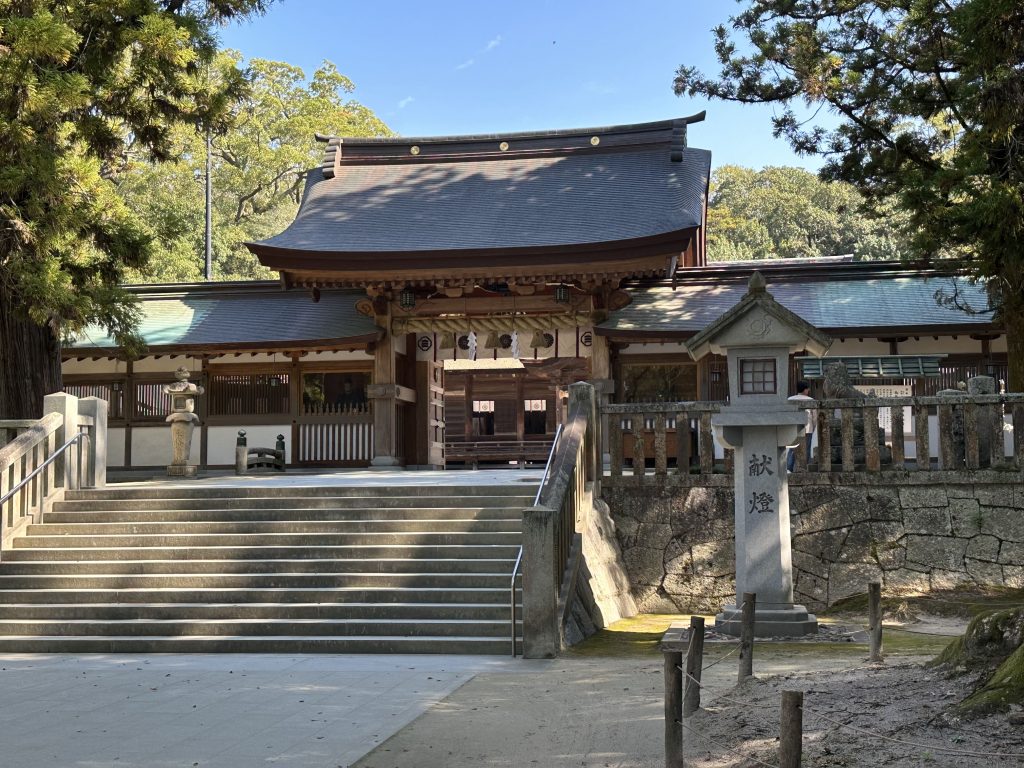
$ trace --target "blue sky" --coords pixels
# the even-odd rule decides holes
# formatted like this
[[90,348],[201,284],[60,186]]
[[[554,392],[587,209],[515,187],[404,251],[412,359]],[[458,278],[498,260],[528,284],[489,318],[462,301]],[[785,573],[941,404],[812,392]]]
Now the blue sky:
[[675,97],[671,87],[674,74],[680,64],[696,65],[707,71],[717,71],[710,28],[725,21],[739,6],[730,0],[634,0],[630,2],[555,0],[546,3],[527,0],[501,3],[436,0],[432,2],[327,0],[278,0],[267,15],[223,29],[222,45],[239,50],[245,56],[287,61],[310,73],[326,58],[356,83],[355,98],[375,111],[396,132],[408,136],[484,133],[597,126],[667,119],[708,109],[707,122],[690,127],[690,144],[712,150],[715,166],[731,163],[757,167],[787,164],[817,169],[819,159],[797,157],[784,141],[771,137],[771,107],[737,105]]

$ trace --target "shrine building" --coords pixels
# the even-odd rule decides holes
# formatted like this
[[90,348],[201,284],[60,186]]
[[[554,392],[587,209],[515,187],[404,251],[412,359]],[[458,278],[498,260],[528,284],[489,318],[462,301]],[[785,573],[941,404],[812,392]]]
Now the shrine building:
[[[704,114],[676,120],[592,129],[427,138],[322,138],[325,148],[322,166],[310,172],[298,216],[282,234],[247,246],[263,264],[279,272],[281,281],[137,286],[146,356],[129,362],[103,329],[89,328],[63,350],[65,389],[73,394],[102,396],[110,402],[109,464],[126,467],[161,467],[167,463],[166,397],[161,388],[183,364],[207,390],[197,403],[202,426],[193,445],[194,461],[206,467],[232,467],[237,430],[246,429],[251,445],[271,445],[282,433],[290,466],[464,466],[478,462],[504,464],[546,460],[570,382],[591,380],[608,402],[725,399],[725,359],[690,360],[684,342],[738,301],[756,264],[779,302],[836,340],[828,356],[844,359],[856,384],[925,395],[980,373],[1005,379],[1006,337],[987,309],[984,287],[932,268],[845,259],[707,264],[706,223],[711,154],[689,145],[688,135]],[[795,355],[793,379],[819,377],[812,363]],[[957,302],[938,302],[935,295],[957,297]]]

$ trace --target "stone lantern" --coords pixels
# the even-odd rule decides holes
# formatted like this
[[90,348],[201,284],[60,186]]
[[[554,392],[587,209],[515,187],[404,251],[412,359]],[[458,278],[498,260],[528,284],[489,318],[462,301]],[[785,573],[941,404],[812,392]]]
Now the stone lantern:
[[176,382],[162,387],[162,391],[171,397],[171,411],[164,421],[171,423],[171,435],[173,451],[172,463],[167,467],[167,475],[179,477],[191,477],[196,475],[198,466],[188,464],[194,427],[200,422],[198,416],[194,413],[195,397],[204,393],[204,387],[189,383],[190,371],[182,365],[175,372]]
[[[711,419],[718,441],[734,450],[736,594],[756,593],[755,635],[762,636],[797,636],[817,632],[817,619],[802,606],[794,604],[791,552],[790,514],[785,452],[789,446],[803,445],[807,414],[790,401],[789,354],[802,350],[819,357],[829,349],[831,339],[774,300],[766,290],[764,277],[756,271],[749,280],[747,294],[740,302],[686,344],[695,361],[711,353],[724,354],[728,361],[730,403]],[[724,608],[716,618],[716,629],[730,635],[740,634],[740,599]]]

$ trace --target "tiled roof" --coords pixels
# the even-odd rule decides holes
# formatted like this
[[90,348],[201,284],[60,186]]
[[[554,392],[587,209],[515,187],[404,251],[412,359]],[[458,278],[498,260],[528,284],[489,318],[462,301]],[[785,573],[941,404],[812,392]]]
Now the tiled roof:
[[[296,220],[283,233],[251,246],[258,253],[263,249],[333,253],[420,252],[586,245],[635,239],[682,231],[702,224],[702,205],[710,171],[711,152],[682,146],[679,126],[669,122],[599,130],[589,139],[586,131],[538,134],[540,138],[513,140],[507,151],[496,150],[501,136],[433,140],[433,144],[404,146],[420,139],[356,140],[332,139],[338,158],[325,163],[329,168],[312,170]],[[542,143],[561,142],[560,149]]]
[[[356,312],[355,303],[366,295],[358,291],[323,291],[319,302],[314,303],[306,291],[281,291],[279,284],[255,284],[226,287],[208,286],[181,286],[172,291],[147,288],[139,288],[139,304],[142,314],[139,331],[148,347],[265,346],[289,346],[317,340],[339,340],[375,335],[377,329],[372,319]],[[90,325],[71,343],[73,348],[111,348],[117,345],[104,329]]]
[[[953,277],[934,274],[878,274],[865,271],[860,275],[844,275],[835,279],[801,279],[798,274],[776,279],[769,275],[767,289],[777,301],[812,325],[834,336],[851,329],[886,329],[895,335],[903,328],[971,326],[982,328],[992,325],[992,313],[971,314],[955,308],[941,305],[936,299],[937,290],[951,296],[955,286],[962,297],[974,310],[988,308],[984,286]],[[676,289],[666,283],[633,286],[627,289],[633,301],[599,326],[605,333],[642,331],[652,334],[689,335],[699,332],[744,298],[747,283],[723,274],[722,279],[689,281],[681,274]]]

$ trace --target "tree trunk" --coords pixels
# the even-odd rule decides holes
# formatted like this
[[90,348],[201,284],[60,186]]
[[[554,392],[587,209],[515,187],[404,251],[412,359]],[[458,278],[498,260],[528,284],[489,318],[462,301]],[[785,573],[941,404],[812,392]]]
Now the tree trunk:
[[33,419],[42,417],[43,399],[46,394],[60,391],[62,387],[60,341],[48,327],[38,325],[23,316],[16,298],[0,283],[0,419]]
[[1017,297],[1005,301],[1001,314],[1006,331],[1008,358],[1008,373],[1006,388],[1008,392],[1024,392],[1024,297]]

